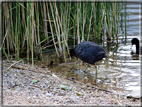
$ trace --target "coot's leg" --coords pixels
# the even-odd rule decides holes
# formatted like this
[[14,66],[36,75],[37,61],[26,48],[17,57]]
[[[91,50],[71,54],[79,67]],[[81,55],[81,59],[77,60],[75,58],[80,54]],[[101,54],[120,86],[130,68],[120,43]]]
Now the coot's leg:
[[85,73],[89,65],[88,63],[86,67],[84,70]]
[[96,70],[95,77],[95,81],[94,81],[96,84],[97,76],[97,67],[95,63],[95,72]]
[[95,69],[97,75],[97,67],[95,63]]
[[80,63],[80,59],[77,58],[77,63]]

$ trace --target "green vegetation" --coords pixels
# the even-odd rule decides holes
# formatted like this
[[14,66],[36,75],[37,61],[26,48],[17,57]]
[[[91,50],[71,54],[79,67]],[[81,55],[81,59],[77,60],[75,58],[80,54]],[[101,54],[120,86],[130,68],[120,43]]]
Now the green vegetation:
[[3,44],[1,48],[3,52],[7,59],[13,54],[18,61],[24,54],[26,56],[28,61],[31,57],[33,64],[35,55],[42,60],[42,53],[43,49],[50,48],[52,45],[52,49],[54,48],[58,57],[62,59],[66,62],[66,59],[69,55],[69,48],[70,44],[74,46],[82,41],[87,40],[105,40],[106,37],[108,41],[116,39],[120,31],[120,12],[123,7],[123,3],[66,3],[54,3],[50,2],[42,3],[44,2],[32,3],[25,3],[27,2],[21,3],[16,3],[2,3],[2,18],[3,26],[2,24],[3,36]]

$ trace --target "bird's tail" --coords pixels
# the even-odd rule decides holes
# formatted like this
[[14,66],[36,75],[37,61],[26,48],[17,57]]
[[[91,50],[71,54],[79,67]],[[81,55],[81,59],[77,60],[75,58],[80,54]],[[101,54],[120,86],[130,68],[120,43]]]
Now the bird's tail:
[[108,58],[107,55],[104,55],[104,58]]

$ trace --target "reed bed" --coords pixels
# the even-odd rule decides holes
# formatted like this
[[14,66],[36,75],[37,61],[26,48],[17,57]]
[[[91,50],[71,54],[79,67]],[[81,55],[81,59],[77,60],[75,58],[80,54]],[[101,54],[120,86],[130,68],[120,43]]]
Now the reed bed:
[[[34,64],[34,58],[36,57],[41,60],[43,60],[42,53],[43,49],[51,49],[51,47],[55,49],[57,56],[61,59],[66,62],[69,56],[69,46],[72,45],[74,46],[79,43],[85,40],[111,40],[118,39],[118,35],[120,32],[120,27],[122,31],[124,26],[120,26],[120,19],[125,21],[125,18],[121,18],[121,10],[123,9],[124,3],[84,3],[80,2],[76,3],[71,2],[71,3],[67,2],[63,3],[57,2],[59,3],[53,2],[37,2],[39,3],[34,2],[32,3],[28,2],[20,3],[16,2],[16,3],[4,2],[6,3],[2,3],[2,32],[3,30],[2,37],[3,39],[1,49],[3,53],[8,59],[13,56],[18,60],[25,55],[28,61],[32,58],[32,64]],[[126,25],[125,28],[126,30]]]

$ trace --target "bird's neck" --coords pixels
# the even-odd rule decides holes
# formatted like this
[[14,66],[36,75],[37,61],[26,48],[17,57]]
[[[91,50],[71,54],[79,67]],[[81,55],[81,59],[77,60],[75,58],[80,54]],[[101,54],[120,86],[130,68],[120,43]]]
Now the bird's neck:
[[139,41],[136,45],[136,53],[139,53]]

